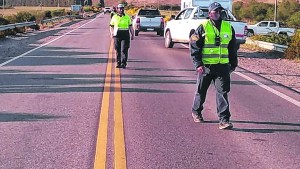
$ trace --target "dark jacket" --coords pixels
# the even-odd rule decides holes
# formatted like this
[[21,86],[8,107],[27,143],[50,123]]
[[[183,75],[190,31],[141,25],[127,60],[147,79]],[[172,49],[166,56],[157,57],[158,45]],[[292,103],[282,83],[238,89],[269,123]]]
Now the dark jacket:
[[[190,49],[191,55],[195,68],[199,68],[198,67],[203,65],[202,58],[202,48],[203,50],[205,36],[201,36],[205,33],[203,26],[204,25],[200,25],[190,39]],[[237,58],[236,41],[235,32],[233,26],[232,28],[232,38],[228,45],[229,59],[230,68],[233,70],[237,67],[238,62]],[[221,23],[221,19],[218,23],[217,21],[215,26],[220,32]]]

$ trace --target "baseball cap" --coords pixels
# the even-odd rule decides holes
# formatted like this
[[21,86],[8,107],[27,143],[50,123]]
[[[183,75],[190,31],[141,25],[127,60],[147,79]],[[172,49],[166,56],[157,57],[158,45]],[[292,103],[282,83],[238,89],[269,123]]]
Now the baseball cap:
[[118,4],[118,6],[116,7],[120,8],[124,8],[125,7],[124,4]]
[[213,11],[217,9],[224,9],[221,5],[221,4],[217,2],[213,2],[212,5],[211,3],[208,9],[209,9],[209,12]]

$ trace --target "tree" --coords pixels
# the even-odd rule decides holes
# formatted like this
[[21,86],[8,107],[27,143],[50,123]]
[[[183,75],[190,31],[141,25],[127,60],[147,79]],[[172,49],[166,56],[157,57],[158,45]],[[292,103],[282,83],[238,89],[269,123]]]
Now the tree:
[[293,27],[300,29],[300,11],[298,12],[297,12],[290,17],[287,21],[288,26]]
[[124,4],[125,8],[128,4],[126,0],[125,0],[120,0],[119,3]]
[[241,9],[244,5],[245,4],[241,1],[237,1],[239,2],[234,2],[233,5],[233,13],[237,19],[241,19]]
[[300,7],[300,4],[295,1],[296,0],[283,0],[283,2],[279,3],[278,8],[278,19],[281,21],[286,21],[290,16],[299,11]]

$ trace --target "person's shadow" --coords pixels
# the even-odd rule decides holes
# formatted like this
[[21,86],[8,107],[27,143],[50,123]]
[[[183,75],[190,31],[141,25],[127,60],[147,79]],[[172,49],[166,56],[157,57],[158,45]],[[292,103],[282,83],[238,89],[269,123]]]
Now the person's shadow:
[[[296,127],[300,127],[300,123],[294,123],[276,122],[264,122],[250,121],[232,120],[231,121],[234,125],[233,129],[230,130],[240,132],[260,133],[267,133],[284,132],[300,132],[300,128],[298,129],[278,129],[271,127],[273,128],[236,128],[235,125],[236,124],[240,123],[245,124],[253,124],[264,125],[281,126],[287,126]],[[205,123],[220,123],[217,121],[205,121]]]

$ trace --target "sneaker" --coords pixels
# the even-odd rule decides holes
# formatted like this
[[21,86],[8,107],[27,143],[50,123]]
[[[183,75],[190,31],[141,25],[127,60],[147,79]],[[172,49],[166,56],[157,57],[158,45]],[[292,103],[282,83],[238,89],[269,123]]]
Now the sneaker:
[[121,66],[124,70],[126,68],[126,64],[123,63]]
[[232,129],[233,128],[233,124],[229,122],[225,121],[226,122],[220,122],[219,125],[219,129]]
[[122,66],[118,64],[116,67],[117,68],[122,68]]
[[203,119],[202,115],[197,115],[194,113],[192,113],[192,115],[194,122],[199,123],[204,122],[204,119]]

